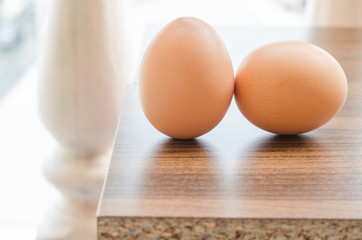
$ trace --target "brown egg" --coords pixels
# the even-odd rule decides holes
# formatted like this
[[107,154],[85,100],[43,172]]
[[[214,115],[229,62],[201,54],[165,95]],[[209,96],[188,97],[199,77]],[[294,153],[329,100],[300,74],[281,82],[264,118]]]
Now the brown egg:
[[329,53],[314,45],[299,41],[286,41],[269,44],[250,53],[241,64],[237,72],[235,86],[235,100],[240,110],[249,121],[258,127],[270,132],[279,134],[292,135],[307,132],[316,129],[330,120],[340,110],[344,103],[347,95],[347,79],[341,66]]
[[196,18],[178,18],[164,27],[154,38],[147,48],[141,64],[139,76],[139,93],[142,107],[146,116],[153,126],[161,132],[171,137],[182,139],[191,139],[204,134],[212,129],[221,121],[229,106],[232,98],[234,87],[234,76],[232,64],[226,47],[214,29],[206,23]]

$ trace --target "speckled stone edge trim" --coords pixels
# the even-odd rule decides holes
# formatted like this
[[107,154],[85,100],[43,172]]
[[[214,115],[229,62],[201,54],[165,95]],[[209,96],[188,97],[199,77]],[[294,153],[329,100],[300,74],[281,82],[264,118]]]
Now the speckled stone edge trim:
[[284,220],[276,219],[209,219],[161,218],[130,218],[108,217],[98,217],[98,240],[131,239],[143,240],[176,239],[188,240],[241,239],[341,239],[362,240],[362,220],[298,220],[288,219]]

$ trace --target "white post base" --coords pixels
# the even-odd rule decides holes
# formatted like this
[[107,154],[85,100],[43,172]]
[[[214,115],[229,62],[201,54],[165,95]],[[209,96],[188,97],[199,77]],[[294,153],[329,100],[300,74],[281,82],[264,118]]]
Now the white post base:
[[110,156],[109,152],[101,155],[93,156],[78,156],[64,149],[59,149],[49,158],[44,162],[44,176],[63,194],[53,204],[47,212],[39,228],[37,238],[39,240],[95,240],[97,236],[96,229],[96,211],[100,194],[103,184],[109,161]]
[[39,227],[37,238],[39,240],[96,240],[96,219],[95,215],[97,204],[88,204],[70,200],[62,197],[56,201],[48,211],[45,216],[42,223]]

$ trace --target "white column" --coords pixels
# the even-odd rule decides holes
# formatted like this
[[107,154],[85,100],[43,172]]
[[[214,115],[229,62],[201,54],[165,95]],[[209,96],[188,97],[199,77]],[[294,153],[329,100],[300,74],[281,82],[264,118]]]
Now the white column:
[[310,25],[320,27],[362,27],[362,0],[308,0],[306,9],[307,19]]
[[96,222],[95,213],[108,164],[124,95],[126,84],[130,79],[130,62],[128,58],[126,36],[124,32],[120,0],[54,0],[51,6],[51,11],[44,41],[40,42],[44,44],[40,60],[40,71],[39,94],[40,113],[45,125],[59,142],[59,148],[44,162],[44,176],[60,191],[61,196],[50,210],[39,228],[38,239],[48,239],[87,240],[96,239]]

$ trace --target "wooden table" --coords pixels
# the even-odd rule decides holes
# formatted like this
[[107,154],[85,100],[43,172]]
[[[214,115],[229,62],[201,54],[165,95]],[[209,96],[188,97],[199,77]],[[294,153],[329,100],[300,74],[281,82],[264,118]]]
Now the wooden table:
[[336,117],[320,129],[297,136],[279,136],[257,129],[241,115],[234,102],[222,122],[211,132],[194,140],[175,140],[163,135],[153,128],[142,113],[137,94],[137,83],[132,84],[127,95],[114,146],[113,155],[98,211],[98,239],[327,239],[362,239],[362,29],[253,28],[232,26],[217,28],[229,49],[235,68],[248,52],[263,44],[277,40],[296,39],[311,42],[327,50],[340,62],[346,73],[349,85],[349,95],[344,107]]

